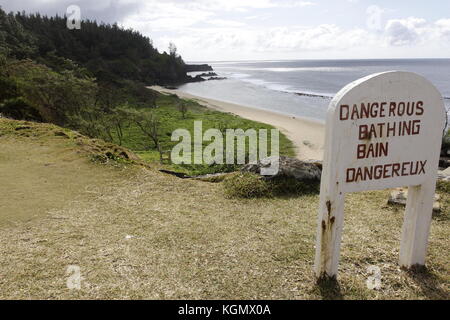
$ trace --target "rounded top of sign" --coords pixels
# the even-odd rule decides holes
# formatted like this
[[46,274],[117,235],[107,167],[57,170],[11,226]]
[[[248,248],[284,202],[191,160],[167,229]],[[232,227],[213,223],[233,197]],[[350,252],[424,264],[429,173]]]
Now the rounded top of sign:
[[443,131],[446,119],[444,102],[441,94],[431,82],[418,74],[399,71],[391,71],[368,76],[351,83],[341,90],[332,101],[328,110],[325,155],[325,163],[331,163],[330,186],[337,182],[344,192],[384,189],[392,187],[420,185],[437,174],[437,168]]
[[329,106],[328,112],[334,112],[339,103],[340,100],[349,93],[354,90],[360,89],[364,89],[372,86],[372,84],[381,82],[390,83],[396,83],[401,82],[405,83],[405,85],[409,83],[418,85],[430,92],[434,93],[439,96],[442,101],[442,110],[445,114],[445,109],[442,96],[438,89],[426,78],[416,73],[403,71],[397,71],[393,70],[395,71],[390,71],[373,74],[362,78],[352,82],[347,85],[337,93],[331,102]]

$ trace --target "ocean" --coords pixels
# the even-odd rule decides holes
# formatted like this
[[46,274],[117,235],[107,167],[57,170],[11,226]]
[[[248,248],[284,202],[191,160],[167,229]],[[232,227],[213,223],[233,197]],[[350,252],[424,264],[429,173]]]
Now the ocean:
[[[228,79],[185,84],[179,89],[194,95],[272,111],[291,116],[296,116],[324,122],[327,108],[333,96],[348,83],[368,75],[381,72],[394,70],[415,72],[429,79],[440,91],[444,98],[446,106],[450,109],[450,59],[410,59],[400,60],[314,60],[268,61],[214,62],[201,62],[210,64],[218,75]],[[191,73],[195,75],[199,73]]]

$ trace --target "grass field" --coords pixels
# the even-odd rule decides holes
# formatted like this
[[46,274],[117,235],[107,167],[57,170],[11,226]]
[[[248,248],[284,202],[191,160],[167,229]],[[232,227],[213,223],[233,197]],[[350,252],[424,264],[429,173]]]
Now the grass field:
[[[171,142],[172,133],[177,129],[187,129],[193,138],[194,125],[194,121],[202,121],[202,128],[204,132],[211,128],[218,129],[241,129],[245,131],[248,129],[265,129],[269,130],[274,128],[269,125],[241,118],[232,114],[215,111],[207,108],[191,100],[181,100],[177,96],[158,94],[158,98],[156,102],[157,107],[151,110],[161,124],[159,130],[162,148],[164,150],[170,150],[179,142]],[[124,130],[123,145],[140,155],[142,159],[151,162],[159,161],[159,154],[155,147],[154,143],[147,137],[142,132],[137,125],[130,123]],[[230,165],[176,165],[170,166],[171,169],[193,175],[197,175],[236,170],[236,166]],[[280,132],[280,155],[295,156],[295,152],[293,144],[284,134]],[[187,108],[187,113],[185,119],[177,106],[183,102]],[[203,148],[212,142],[203,142]],[[268,141],[270,153],[270,133]],[[118,143],[118,140],[113,141]]]
[[[55,126],[26,124],[31,128],[17,131],[18,122],[0,119],[0,209],[0,299],[291,299],[449,299],[449,193],[441,191],[445,205],[444,212],[433,218],[427,269],[414,272],[401,270],[397,264],[403,209],[387,206],[389,191],[359,193],[347,196],[339,282],[316,284],[312,269],[313,264],[318,194],[262,199],[232,199],[225,197],[223,185],[191,180],[182,180],[157,172],[158,167],[148,168],[123,162],[95,163],[89,160],[95,148],[84,148],[73,135],[61,136],[54,133],[59,130]],[[81,290],[68,290],[66,283],[70,275],[65,272],[70,265],[79,265],[82,277]],[[382,273],[382,287],[378,290],[369,290],[366,285],[369,275],[367,268],[372,265],[378,266]]]

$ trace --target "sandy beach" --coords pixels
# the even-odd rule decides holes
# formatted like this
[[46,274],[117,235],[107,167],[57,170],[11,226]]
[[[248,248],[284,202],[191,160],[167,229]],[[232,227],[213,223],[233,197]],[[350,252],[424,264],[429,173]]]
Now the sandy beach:
[[307,119],[289,116],[273,112],[235,104],[196,96],[184,92],[177,89],[175,90],[168,89],[158,86],[149,87],[161,93],[170,94],[175,94],[182,98],[194,100],[205,106],[219,111],[232,113],[241,117],[252,120],[272,125],[277,128],[287,136],[295,144],[298,158],[302,160],[323,160],[323,149],[325,133],[325,128],[324,124]]

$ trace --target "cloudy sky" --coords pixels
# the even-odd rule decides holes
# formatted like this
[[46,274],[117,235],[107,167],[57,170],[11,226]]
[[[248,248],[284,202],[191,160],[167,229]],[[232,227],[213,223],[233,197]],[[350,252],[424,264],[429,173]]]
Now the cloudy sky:
[[194,61],[295,59],[412,58],[450,58],[450,1],[433,0],[270,0],[82,0],[0,0],[1,7],[7,11],[39,12],[50,15],[57,13],[64,14],[69,5],[74,4],[80,6],[82,18],[93,18],[107,22],[117,22],[125,27],[133,28],[152,38],[155,46],[162,51],[167,49],[169,42],[174,42],[185,60]]

